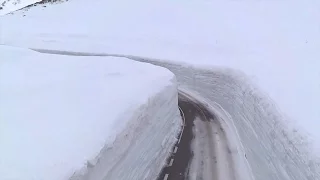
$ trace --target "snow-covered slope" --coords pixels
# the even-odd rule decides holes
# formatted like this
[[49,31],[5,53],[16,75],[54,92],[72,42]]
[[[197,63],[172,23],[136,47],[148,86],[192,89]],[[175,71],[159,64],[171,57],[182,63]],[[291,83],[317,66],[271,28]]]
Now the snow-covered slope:
[[29,5],[34,4],[43,0],[0,0],[0,16],[3,15],[10,13],[25,7]]
[[[88,4],[86,0],[67,2],[56,6],[48,7],[44,10],[40,7],[33,7],[23,18],[19,11],[13,16],[0,17],[2,33],[0,33],[0,43],[33,48],[58,49],[63,51],[96,52],[114,54],[124,54],[170,60],[204,66],[224,66],[239,69],[250,76],[277,104],[290,120],[296,122],[302,131],[308,131],[320,150],[320,135],[317,130],[320,114],[317,105],[320,99],[319,86],[317,81],[320,77],[319,66],[320,50],[320,35],[319,30],[320,6],[319,1],[261,1],[257,2],[239,1],[198,1],[194,2],[176,1],[147,1],[141,0],[133,2],[124,0],[118,1],[105,1],[99,0]],[[87,13],[83,13],[82,9],[86,9]],[[309,107],[301,106],[309,103]]]
[[166,69],[147,64],[121,58],[85,57],[76,57],[45,55],[28,50],[24,50],[5,46],[0,46],[0,158],[0,180],[14,179],[19,180],[44,179],[48,180],[79,179],[93,180],[100,179],[155,179],[163,166],[180,128],[179,113],[177,103],[177,90],[175,77]]
[[175,63],[143,58],[133,58],[139,61],[150,62],[156,65],[165,67],[174,72],[178,79],[179,84],[179,88],[198,98],[212,108],[215,113],[220,116],[229,127],[226,131],[230,141],[234,146],[231,150],[242,157],[236,157],[237,165],[236,170],[246,174],[247,168],[243,160],[248,162],[249,168],[255,180],[314,180],[320,178],[319,154],[315,154],[308,141],[307,137],[303,137],[298,129],[293,129],[291,119],[285,116],[277,104],[270,97],[266,96],[265,89],[260,89],[256,84],[252,82],[252,78],[248,76],[251,72],[247,70],[246,74],[236,69],[230,65],[223,67],[207,67],[199,68],[199,66],[175,64]]
[[[177,70],[173,70],[180,80],[180,84],[186,88],[205,95],[209,102],[217,101],[232,117],[238,131],[254,173],[258,178],[277,179],[319,179],[319,164],[317,159],[320,153],[319,115],[320,88],[319,83],[320,35],[319,31],[320,5],[318,0],[294,1],[181,1],[169,1],[163,0],[147,1],[143,0],[133,1],[95,1],[89,4],[84,0],[78,0],[48,8],[44,11],[39,7],[31,9],[24,18],[18,11],[14,16],[0,17],[2,25],[2,36],[0,43],[10,44],[25,47],[94,53],[123,54],[186,63],[186,67],[178,65]],[[198,70],[203,66],[208,70]]]

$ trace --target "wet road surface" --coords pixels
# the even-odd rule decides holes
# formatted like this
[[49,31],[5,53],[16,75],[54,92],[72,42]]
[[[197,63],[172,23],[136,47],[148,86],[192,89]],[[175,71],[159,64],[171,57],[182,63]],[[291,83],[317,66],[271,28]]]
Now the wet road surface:
[[[221,123],[224,120],[220,118],[216,119],[214,115],[209,111],[207,107],[191,96],[185,93],[179,92],[179,104],[182,116],[185,116],[185,125],[181,136],[172,151],[171,157],[168,158],[167,165],[163,169],[157,180],[233,180],[237,179],[239,174],[235,172],[235,166],[231,154],[238,154],[237,150],[233,149],[230,149],[225,132]],[[77,56],[105,56],[124,57],[138,61],[151,63],[155,65],[166,67],[179,75],[183,74],[180,66],[176,69],[175,65],[167,64],[156,59],[146,59],[142,57],[131,56],[118,54],[92,53],[78,52],[62,51],[39,49],[33,49],[39,52],[44,53]],[[188,73],[186,73],[186,77],[190,76]],[[207,86],[203,86],[203,88],[208,88]],[[207,77],[206,73],[202,74]]]
[[194,132],[194,123],[196,119],[200,119],[202,121],[212,121],[215,119],[213,114],[210,113],[202,104],[198,104],[194,102],[190,101],[184,96],[180,94],[179,99],[178,105],[179,103],[181,117],[184,119],[184,127],[181,135],[179,133],[179,139],[172,151],[172,155],[168,158],[166,167],[164,167],[160,175],[157,180],[185,180],[189,179],[189,173],[191,161],[194,155],[194,153],[191,147],[191,143],[195,137]]

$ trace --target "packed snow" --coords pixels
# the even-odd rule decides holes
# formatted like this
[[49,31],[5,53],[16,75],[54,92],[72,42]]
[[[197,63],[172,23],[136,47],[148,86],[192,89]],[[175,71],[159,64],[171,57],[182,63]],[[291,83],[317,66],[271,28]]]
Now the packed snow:
[[[12,15],[0,17],[1,30],[0,43],[30,48],[66,51],[81,52],[93,55],[97,53],[108,55],[125,55],[143,57],[146,62],[158,60],[158,65],[165,66],[175,73],[181,86],[202,96],[211,104],[217,103],[230,114],[234,126],[244,147],[243,148],[256,179],[319,179],[320,134],[318,131],[320,115],[319,103],[320,99],[320,69],[320,31],[319,27],[320,11],[320,2],[315,0],[299,1],[184,1],[180,0],[176,1],[161,0],[149,1],[142,0],[134,1],[104,1],[100,0],[88,3],[88,0],[77,0],[45,8],[35,7],[26,12],[20,11]],[[177,63],[172,69],[172,62]]]
[[[44,9],[40,7],[35,7],[29,10],[25,17],[20,16],[23,11],[17,13],[13,16],[6,16],[0,17],[2,25],[2,35],[0,43],[33,48],[94,53],[102,53],[131,55],[183,62],[195,65],[208,66],[221,66],[239,69],[245,73],[269,95],[277,104],[282,111],[313,137],[314,141],[320,139],[320,135],[317,130],[320,113],[317,105],[320,98],[319,94],[320,86],[316,80],[320,78],[319,63],[320,31],[318,21],[320,17],[320,2],[311,0],[302,2],[296,1],[261,1],[257,2],[211,1],[184,2],[180,1],[157,1],[147,2],[142,0],[133,2],[127,1],[96,1],[89,3],[84,0],[67,2]],[[87,13],[80,11],[85,8]],[[316,147],[320,147],[320,142]]]
[[163,62],[156,60],[143,58],[131,57],[139,61],[148,62],[168,68],[177,76],[180,90],[187,93],[193,97],[198,99],[213,111],[222,120],[221,124],[225,124],[229,128],[224,128],[232,153],[239,156],[234,156],[235,170],[239,174],[238,178],[246,180],[252,175],[252,179],[267,180],[271,179],[278,180],[310,180],[319,179],[320,175],[319,156],[313,153],[309,143],[305,137],[301,136],[301,132],[292,129],[287,119],[273,101],[254,84],[248,76],[241,71],[226,67],[200,68],[197,66],[175,64],[171,62]]
[[176,140],[175,138],[179,131],[181,122],[177,104],[177,87],[174,75],[166,69],[145,63],[141,63],[123,58],[103,57],[74,57],[54,55],[47,55],[24,49],[0,46],[0,146],[0,180],[14,179],[18,180],[44,179],[49,180],[78,179],[94,180],[103,178],[110,179],[155,179],[160,172],[171,149]]

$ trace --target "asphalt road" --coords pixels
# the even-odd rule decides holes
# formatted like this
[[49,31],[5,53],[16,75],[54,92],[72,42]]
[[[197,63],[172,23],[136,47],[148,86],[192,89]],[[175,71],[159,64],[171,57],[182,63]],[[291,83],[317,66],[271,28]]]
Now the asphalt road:
[[[228,144],[225,131],[220,123],[225,120],[220,119],[213,114],[206,106],[191,96],[180,91],[179,96],[179,102],[180,112],[185,124],[181,136],[179,136],[179,140],[173,149],[170,157],[168,158],[167,163],[158,177],[157,180],[235,180],[242,177],[236,176],[234,162],[232,158],[232,153],[237,154],[236,150],[230,148]],[[124,57],[138,61],[147,62],[165,67],[166,67],[176,73],[181,73],[181,67],[176,67],[179,69],[170,68],[170,63],[168,68],[164,62],[155,62],[158,60],[148,60],[140,57],[114,54],[103,54],[62,51],[39,49],[33,49],[42,53],[76,56],[105,56]],[[208,88],[204,83],[202,88]],[[195,80],[193,85],[197,85]],[[189,72],[185,74],[189,75]],[[206,73],[201,75],[206,75]]]
[[229,155],[230,151],[226,145],[223,129],[220,127],[216,117],[208,110],[206,106],[198,102],[192,100],[183,94],[179,94],[179,101],[180,113],[185,125],[181,134],[179,135],[179,139],[172,151],[171,156],[167,159],[167,164],[163,169],[157,180],[232,180],[236,179],[233,174],[231,157]]

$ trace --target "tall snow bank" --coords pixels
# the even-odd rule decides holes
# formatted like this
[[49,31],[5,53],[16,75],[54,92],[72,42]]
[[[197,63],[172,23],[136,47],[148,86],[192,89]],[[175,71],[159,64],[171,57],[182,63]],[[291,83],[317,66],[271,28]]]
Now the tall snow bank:
[[[251,155],[248,159],[257,177],[285,179],[287,174],[294,179],[318,179],[316,158],[309,154],[303,155],[305,151],[320,151],[320,134],[318,130],[320,115],[318,106],[320,99],[318,78],[319,80],[320,36],[319,29],[320,5],[318,0],[294,1],[185,1],[181,0],[173,1],[166,0],[152,1],[139,0],[135,1],[97,1],[89,4],[84,1],[74,1],[43,10],[39,8],[32,8],[24,18],[20,15],[0,17],[2,25],[2,36],[0,43],[10,44],[24,47],[93,53],[103,53],[140,56],[163,60],[170,60],[182,63],[192,64],[196,67],[221,67],[234,69],[230,72],[216,68],[212,69],[207,73],[180,66],[180,70],[173,70],[179,77],[181,83],[197,92],[208,91],[206,98],[213,102],[213,96],[231,115],[236,127],[239,128],[240,139],[244,138],[243,143],[247,149],[246,153]],[[253,119],[264,124],[271,124],[266,129],[260,128],[252,131],[248,128],[246,133],[241,127],[258,127]],[[271,141],[267,141],[265,145],[259,137],[269,137]],[[191,83],[198,83],[200,90],[191,87]],[[242,78],[244,74],[234,75],[240,69],[248,78]],[[305,140],[311,137],[314,147]],[[295,149],[301,153],[297,155],[292,151],[291,146]],[[297,129],[290,130],[291,124],[296,124]],[[250,108],[256,111],[255,115],[250,115]],[[272,149],[270,155],[267,149],[273,146],[277,147]],[[306,138],[299,137],[305,133],[310,136]],[[286,137],[293,140],[278,140]],[[247,140],[250,136],[253,140],[251,143]],[[82,21],[74,21],[75,17]],[[249,104],[255,102],[256,107]],[[206,76],[210,80],[203,80]],[[242,103],[237,99],[244,99]],[[256,145],[259,149],[255,150]]]
[[[136,58],[140,61],[152,62],[153,64],[165,67],[172,71],[177,77],[180,88],[195,93],[193,94],[203,99],[219,114],[225,114],[224,120],[230,128],[227,135],[232,139],[240,141],[237,150],[238,155],[245,157],[254,178],[260,180],[312,180],[320,178],[320,160],[318,154],[315,154],[307,137],[301,136],[300,131],[292,128],[290,119],[286,116],[272,99],[264,93],[266,89],[259,89],[246,74],[240,71],[229,67],[201,68],[190,65],[188,66],[165,62]],[[242,162],[241,166],[236,167],[236,170],[241,170],[246,171],[246,162]]]
[[177,135],[180,125],[177,97],[177,87],[174,75],[167,70],[163,68],[122,58],[77,57],[45,55],[28,50],[0,46],[0,158],[0,180],[14,179],[18,180],[39,179],[53,180],[74,179],[99,179],[103,178],[112,179],[154,179],[161,170]]

